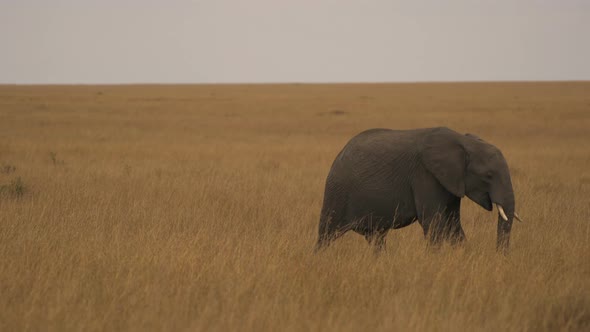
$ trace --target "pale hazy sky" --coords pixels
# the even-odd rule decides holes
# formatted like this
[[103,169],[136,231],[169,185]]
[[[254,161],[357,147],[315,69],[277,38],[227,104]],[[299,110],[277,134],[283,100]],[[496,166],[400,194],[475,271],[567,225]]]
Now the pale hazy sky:
[[122,83],[149,82],[153,83],[262,82],[468,81],[495,80],[590,80],[590,0],[491,0],[487,1],[465,0],[402,1],[388,0],[314,0],[285,1],[275,0],[160,0],[0,0],[0,83]]

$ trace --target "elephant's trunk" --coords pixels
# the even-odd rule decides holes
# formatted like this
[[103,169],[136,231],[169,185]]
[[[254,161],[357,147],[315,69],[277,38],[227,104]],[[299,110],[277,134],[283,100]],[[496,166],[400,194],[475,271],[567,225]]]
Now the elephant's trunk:
[[491,201],[496,204],[498,212],[497,237],[497,250],[505,253],[508,251],[512,224],[515,217],[515,198],[509,171],[507,165],[502,173],[501,171],[502,176],[498,177],[498,181],[493,183],[490,194]]
[[506,221],[500,216],[498,216],[497,237],[497,250],[504,253],[507,253],[509,247],[509,243],[512,224],[512,220]]
[[511,231],[512,226],[515,215],[514,208],[514,200],[512,199],[510,203],[503,206],[499,204],[497,205],[498,209],[497,239],[497,250],[502,252],[507,253],[509,247],[509,243]]

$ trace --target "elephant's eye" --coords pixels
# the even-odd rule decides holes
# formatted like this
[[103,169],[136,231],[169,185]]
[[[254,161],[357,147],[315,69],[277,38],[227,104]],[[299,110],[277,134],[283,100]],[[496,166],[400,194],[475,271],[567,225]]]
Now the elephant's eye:
[[486,174],[486,176],[489,180],[490,179],[493,177],[493,173],[490,171],[489,170]]

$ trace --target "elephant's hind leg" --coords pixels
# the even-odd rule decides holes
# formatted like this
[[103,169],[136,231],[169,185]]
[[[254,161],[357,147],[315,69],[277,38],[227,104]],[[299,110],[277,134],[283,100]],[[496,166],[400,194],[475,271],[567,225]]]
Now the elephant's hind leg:
[[329,233],[321,234],[319,235],[318,239],[314,248],[314,253],[317,253],[322,250],[329,246],[332,242],[341,236],[346,232],[342,231],[334,231]]
[[341,229],[336,225],[340,224],[336,222],[330,217],[324,218],[320,221],[318,233],[318,239],[314,251],[316,253],[327,247],[335,240],[344,234],[347,230]]
[[320,234],[314,248],[314,253],[317,253],[330,245],[330,244],[333,239],[329,236],[326,234]]

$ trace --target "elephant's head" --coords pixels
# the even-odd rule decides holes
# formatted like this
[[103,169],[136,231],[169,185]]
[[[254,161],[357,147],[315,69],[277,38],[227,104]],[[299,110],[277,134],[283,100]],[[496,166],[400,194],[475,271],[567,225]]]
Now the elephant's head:
[[425,166],[448,191],[459,197],[466,196],[490,212],[495,204],[498,210],[497,248],[504,251],[508,249],[512,223],[514,218],[520,220],[515,211],[515,199],[509,169],[506,161],[500,150],[494,146],[471,134],[461,135],[447,128],[439,128],[426,138],[422,152],[422,160]]

